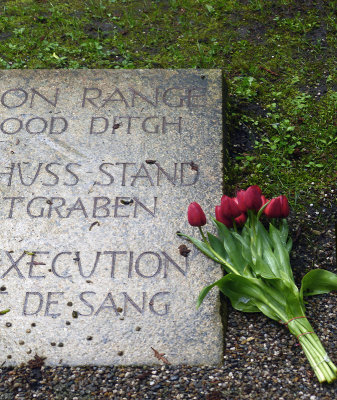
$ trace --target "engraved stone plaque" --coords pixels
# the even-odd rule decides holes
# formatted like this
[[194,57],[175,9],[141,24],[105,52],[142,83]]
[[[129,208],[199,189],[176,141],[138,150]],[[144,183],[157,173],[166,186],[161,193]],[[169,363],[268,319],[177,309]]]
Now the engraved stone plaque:
[[[222,358],[223,332],[219,312],[219,300],[216,291],[209,296],[200,309],[196,310],[196,299],[202,287],[221,277],[221,268],[197,252],[193,246],[176,235],[178,231],[198,236],[198,231],[187,224],[186,211],[190,202],[198,201],[209,216],[222,193],[222,85],[221,72],[217,70],[30,70],[0,71],[0,168],[1,206],[0,311],[9,308],[10,312],[0,317],[0,336],[1,362],[7,365],[30,361],[35,354],[45,358],[48,365],[107,365],[154,364],[159,363],[154,350],[165,354],[165,359],[172,364],[219,364]],[[182,251],[181,244],[186,244],[188,250]]]

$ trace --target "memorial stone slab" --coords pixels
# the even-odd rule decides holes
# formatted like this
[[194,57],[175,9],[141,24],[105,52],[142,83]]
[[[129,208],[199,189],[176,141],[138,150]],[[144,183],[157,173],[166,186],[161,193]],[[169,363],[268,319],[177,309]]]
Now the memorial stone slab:
[[219,364],[222,358],[223,329],[220,321],[218,296],[214,290],[200,309],[196,310],[196,299],[202,287],[222,277],[220,267],[212,263],[176,234],[177,230],[197,236],[199,232],[187,224],[186,211],[190,202],[198,201],[210,215],[222,195],[222,85],[221,72],[217,70],[30,70],[0,71],[0,199],[1,243],[0,278],[0,310],[9,308],[10,312],[0,317],[0,362],[6,365],[28,362],[36,354],[45,358],[48,365],[106,365],[157,364],[154,350],[164,354],[170,364]]

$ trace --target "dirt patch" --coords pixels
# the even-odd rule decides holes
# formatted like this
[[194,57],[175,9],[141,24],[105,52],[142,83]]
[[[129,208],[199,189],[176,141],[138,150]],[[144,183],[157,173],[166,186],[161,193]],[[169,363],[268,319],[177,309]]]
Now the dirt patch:
[[10,32],[3,32],[1,33],[0,34],[0,41],[8,39],[12,36],[12,33]]
[[84,31],[88,36],[89,37],[95,39],[100,38],[104,38],[113,37],[117,32],[121,32],[123,30],[119,26],[113,23],[107,22],[97,21],[93,21],[93,22],[89,24],[84,27]]

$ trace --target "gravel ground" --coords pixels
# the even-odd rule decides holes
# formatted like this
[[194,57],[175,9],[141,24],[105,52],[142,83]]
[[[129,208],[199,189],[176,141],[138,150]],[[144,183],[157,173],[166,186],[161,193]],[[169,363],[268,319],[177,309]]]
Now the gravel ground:
[[[136,399],[203,399],[208,400],[231,399],[267,399],[329,400],[336,398],[337,384],[319,384],[295,338],[290,335],[286,328],[260,314],[245,314],[235,311],[229,305],[228,327],[226,335],[226,346],[223,365],[219,367],[200,367],[159,365],[150,367],[47,367],[38,359],[16,368],[1,367],[0,380],[0,400],[25,399],[62,400],[113,399],[117,400]],[[294,244],[292,260],[295,279],[298,283],[302,276],[312,268],[323,268],[336,273],[335,223],[337,219],[336,202],[336,189],[331,189],[325,193],[317,193],[320,198],[320,208],[309,207],[307,215],[293,215],[290,222]],[[307,315],[332,360],[336,363],[337,292],[330,294],[308,298]]]

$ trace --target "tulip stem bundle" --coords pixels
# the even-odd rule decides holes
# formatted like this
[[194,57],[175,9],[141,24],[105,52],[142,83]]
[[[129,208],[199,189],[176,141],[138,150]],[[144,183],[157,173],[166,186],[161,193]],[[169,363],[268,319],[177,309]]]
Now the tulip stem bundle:
[[[188,217],[190,225],[199,227],[202,241],[183,234],[178,234],[187,238],[204,254],[222,266],[226,274],[220,279],[202,290],[198,299],[198,308],[212,287],[216,287],[230,299],[233,308],[245,312],[261,312],[270,318],[284,324],[300,343],[307,358],[319,381],[331,383],[337,378],[337,368],[330,359],[316,334],[305,316],[305,306],[304,297],[330,292],[337,289],[337,275],[325,270],[317,269],[311,271],[302,278],[300,291],[295,284],[289,258],[292,242],[288,235],[288,227],[286,219],[289,213],[289,207],[286,197],[282,196],[268,201],[257,186],[252,186],[245,191],[240,191],[234,199],[224,196],[221,200],[221,205],[215,208],[216,219],[211,218],[217,230],[217,236],[210,233],[204,234],[202,226],[206,224],[206,217],[199,204],[193,203],[189,206]],[[259,219],[264,214],[271,219],[268,231]],[[242,228],[237,229],[236,225]]]

